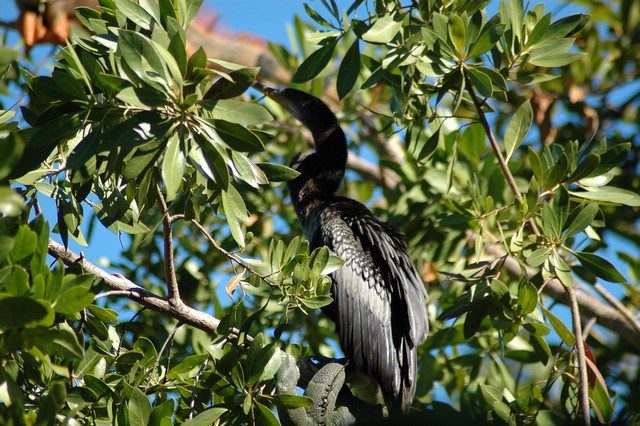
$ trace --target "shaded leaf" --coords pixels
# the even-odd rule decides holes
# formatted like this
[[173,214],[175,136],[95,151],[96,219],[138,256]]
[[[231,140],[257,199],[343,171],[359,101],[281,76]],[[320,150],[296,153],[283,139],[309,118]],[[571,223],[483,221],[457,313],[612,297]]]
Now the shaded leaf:
[[283,165],[267,163],[257,163],[256,165],[264,172],[270,182],[282,182],[290,180],[295,178],[301,174],[298,171]]
[[354,86],[360,72],[361,63],[359,45],[359,40],[356,38],[344,57],[339,67],[337,79],[337,91],[340,99],[344,98]]
[[618,283],[625,283],[626,281],[625,277],[607,260],[599,256],[592,253],[580,252],[574,252],[574,254],[578,259],[584,268],[595,275],[607,281]]
[[293,76],[292,81],[296,83],[302,83],[310,80],[316,77],[327,65],[331,59],[337,43],[338,38],[331,38],[328,43],[322,46],[302,62]]
[[591,225],[595,218],[599,210],[598,205],[594,203],[591,203],[580,209],[580,211],[573,221],[569,225],[565,233],[565,237],[570,237],[584,231],[587,227]]

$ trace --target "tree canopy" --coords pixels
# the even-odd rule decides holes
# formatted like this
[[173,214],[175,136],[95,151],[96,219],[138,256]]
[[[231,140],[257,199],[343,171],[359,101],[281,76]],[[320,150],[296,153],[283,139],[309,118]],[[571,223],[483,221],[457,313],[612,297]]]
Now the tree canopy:
[[[342,264],[326,247],[309,252],[283,184],[298,173],[286,166],[296,152],[311,150],[308,132],[277,105],[250,88],[254,80],[306,90],[331,105],[349,139],[349,171],[342,193],[366,204],[380,217],[402,229],[428,292],[429,338],[419,348],[418,388],[410,416],[420,422],[474,424],[632,423],[640,420],[639,221],[640,1],[578,1],[575,14],[517,0],[435,0],[317,1],[305,5],[307,15],[292,22],[291,47],[271,43],[256,56],[237,48],[238,57],[208,56],[206,31],[193,23],[203,0],[99,0],[100,7],[80,7],[74,12],[83,27],[55,52],[50,68],[43,70],[18,46],[6,43],[17,30],[6,22],[0,56],[0,184],[0,416],[12,424],[88,423],[93,424],[309,424],[367,418],[367,409],[342,403],[336,395],[343,383],[364,400],[368,393],[333,363],[317,372],[309,356],[341,357],[333,325],[318,309],[331,303],[329,274]],[[122,237],[119,256],[94,262],[67,248],[69,241],[100,249],[102,228]]]

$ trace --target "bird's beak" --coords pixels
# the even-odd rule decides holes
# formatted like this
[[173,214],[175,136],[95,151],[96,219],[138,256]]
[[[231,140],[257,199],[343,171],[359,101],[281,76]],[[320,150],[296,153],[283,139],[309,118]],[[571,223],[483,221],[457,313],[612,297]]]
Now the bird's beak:
[[288,96],[284,95],[285,91],[276,89],[266,86],[259,82],[255,81],[252,85],[255,89],[266,95],[269,98],[273,100],[283,107],[283,108],[296,117],[297,117],[297,109],[291,101]]
[[252,85],[254,88],[267,96],[271,98],[275,98],[280,91],[267,86],[262,84],[262,83],[255,81]]

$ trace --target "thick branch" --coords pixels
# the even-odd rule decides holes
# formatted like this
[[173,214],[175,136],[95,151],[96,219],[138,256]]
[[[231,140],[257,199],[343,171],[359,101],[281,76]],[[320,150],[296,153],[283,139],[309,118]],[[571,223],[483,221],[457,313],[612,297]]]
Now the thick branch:
[[110,290],[123,292],[127,292],[127,297],[154,311],[164,314],[196,328],[212,334],[216,333],[221,320],[183,304],[176,304],[141,287],[126,278],[112,275],[56,242],[50,239],[48,246],[49,254],[61,260],[68,266],[79,266],[84,272],[93,274],[102,279]]

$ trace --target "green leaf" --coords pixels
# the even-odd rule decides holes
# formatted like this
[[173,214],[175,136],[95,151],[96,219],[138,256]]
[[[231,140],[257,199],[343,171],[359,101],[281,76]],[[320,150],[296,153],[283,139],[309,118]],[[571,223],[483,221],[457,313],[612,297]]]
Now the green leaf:
[[508,162],[512,155],[523,141],[528,133],[532,123],[533,117],[533,113],[530,101],[528,98],[525,102],[520,105],[509,123],[505,132],[504,140],[506,151],[506,159]]
[[531,169],[538,183],[538,185],[542,186],[544,182],[544,177],[541,160],[537,153],[533,148],[529,146],[528,149],[528,157]]
[[148,397],[141,391],[138,388],[134,387],[131,394],[128,404],[129,420],[131,426],[147,426],[152,410],[153,409]]
[[231,81],[225,78],[219,78],[211,87],[203,97],[205,99],[227,99],[239,96],[245,92],[251,85],[254,82],[259,71],[259,67],[250,67],[232,71],[227,74],[231,79]]
[[204,0],[190,0],[188,1],[180,1],[176,3],[178,3],[179,21],[182,25],[185,31],[193,19],[197,14]]
[[222,415],[228,411],[228,409],[223,407],[212,407],[198,414],[197,416],[182,423],[182,426],[208,426],[214,424]]
[[245,204],[240,195],[233,186],[229,185],[228,191],[221,190],[221,198],[224,211],[232,236],[239,246],[243,248],[245,244],[244,234],[241,226],[238,220],[247,221],[247,212]]
[[180,138],[177,132],[174,132],[169,139],[162,164],[162,175],[165,185],[167,201],[172,201],[175,197],[178,190],[181,184],[186,165],[186,159],[182,151]]
[[550,257],[550,262],[553,268],[553,271],[557,277],[565,287],[569,287],[573,286],[574,282],[574,278],[570,268],[562,257],[558,252],[554,251]]
[[637,207],[640,206],[640,195],[630,191],[615,187],[608,186],[604,187],[591,189],[589,187],[587,191],[569,191],[569,194],[576,197],[608,203],[621,204],[633,207]]
[[378,43],[385,44],[390,42],[394,38],[401,28],[403,22],[394,20],[393,16],[389,15],[385,15],[377,19],[371,27],[362,36],[362,40],[372,43]]
[[331,24],[318,13],[311,7],[307,4],[303,3],[304,8],[308,16],[314,21],[320,25],[328,28],[332,28]]
[[138,362],[144,358],[143,354],[137,351],[132,351],[123,353],[118,356],[115,362],[116,367],[116,371],[121,374],[128,374]]
[[497,24],[483,30],[479,38],[472,48],[468,56],[471,58],[483,55],[491,50],[499,40],[505,30],[506,26],[503,24]]
[[613,173],[606,173],[606,174],[585,178],[580,179],[579,182],[580,185],[590,187],[600,187],[605,186],[610,183],[613,178],[615,177]]
[[276,394],[271,396],[271,398],[274,403],[278,408],[289,409],[300,408],[298,407],[308,408],[312,407],[313,403],[312,399],[306,396],[298,395]]
[[168,103],[168,98],[161,92],[150,87],[143,87],[139,88],[131,87],[126,87],[119,92],[116,96],[118,99],[135,107],[146,109],[152,109],[164,106]]
[[337,90],[339,99],[343,99],[353,87],[360,73],[361,61],[359,47],[359,40],[356,38],[344,57],[340,65],[337,78]]
[[148,73],[152,71],[159,76],[163,83],[168,87],[169,80],[165,66],[164,60],[156,49],[152,41],[140,33],[127,30],[120,30],[118,34],[118,51],[134,73],[142,80],[148,83],[153,87],[158,87],[156,78]]
[[258,408],[257,412],[257,416],[258,423],[267,426],[280,426],[280,423],[274,413],[267,407],[259,402],[255,401],[255,404]]
[[584,268],[595,275],[607,281],[617,283],[625,283],[626,281],[625,277],[608,261],[599,256],[592,253],[580,252],[574,252],[575,255],[581,263]]
[[[172,368],[167,374],[167,378],[171,380],[180,379],[186,379],[193,378],[201,366],[203,362],[207,359],[208,355],[205,354],[191,355],[184,359],[177,365]],[[143,357],[145,356],[138,352],[136,352]]]
[[543,307],[543,311],[548,319],[551,325],[563,342],[572,348],[576,343],[575,338],[573,334],[561,320],[549,311]]
[[283,165],[278,164],[264,163],[257,163],[256,165],[263,171],[270,182],[282,182],[291,180],[295,178],[301,174],[298,171]]
[[536,250],[527,257],[526,262],[529,265],[533,267],[538,267],[543,264],[548,257],[552,249],[548,247],[543,247]]
[[104,397],[116,398],[117,396],[113,389],[108,385],[101,379],[93,375],[89,374],[84,374],[83,377],[86,387],[92,390],[99,398]]
[[529,63],[536,66],[545,67],[560,67],[571,63],[585,56],[585,53],[581,52],[570,52],[569,50],[574,46],[574,39],[562,39],[555,42],[555,43],[543,46],[539,46],[530,54]]
[[6,66],[10,64],[14,61],[21,57],[21,53],[12,48],[3,46],[0,49],[0,66]]
[[265,151],[261,139],[248,129],[241,125],[221,120],[215,120],[213,124],[216,131],[220,137],[229,147],[235,151],[244,152],[254,152]]
[[299,300],[307,307],[311,309],[319,309],[323,307],[327,306],[334,300],[330,296],[326,295],[322,295],[311,298],[303,299]]
[[420,152],[417,159],[422,165],[429,161],[436,151],[441,142],[443,135],[441,132],[441,125],[427,140]]
[[251,368],[252,370],[251,375],[248,381],[249,386],[250,386],[267,381],[273,378],[277,372],[282,362],[282,357],[277,347],[273,344],[269,344],[259,350],[255,357],[254,361]]
[[[59,355],[68,360],[81,360],[83,354],[82,347],[72,329],[67,325],[63,326],[63,328],[56,330],[40,330],[41,332],[38,336],[42,339],[37,343],[40,345],[47,351],[51,350],[51,353]],[[39,331],[34,329],[35,333]]]
[[477,92],[480,96],[487,98],[491,97],[493,93],[493,87],[491,78],[484,73],[481,69],[470,67],[468,70],[471,81],[473,87]]
[[262,106],[258,104],[234,100],[219,99],[221,100],[207,100],[200,103],[208,112],[213,120],[223,120],[228,122],[241,124],[246,126],[260,124],[273,119],[270,113]]
[[459,59],[465,59],[464,49],[466,42],[466,29],[465,25],[462,20],[458,15],[450,14],[448,22],[448,35],[452,45],[455,47]]
[[587,227],[591,225],[599,211],[598,205],[594,203],[591,203],[580,209],[580,211],[578,214],[568,227],[565,234],[565,237],[570,237],[584,231]]
[[47,317],[49,311],[40,303],[28,297],[16,297],[8,296],[0,293],[0,326],[0,330],[12,330],[19,329],[38,322]]
[[552,205],[553,225],[553,231],[552,235],[558,237],[560,236],[568,218],[569,210],[569,200],[568,193],[561,185],[554,193]]
[[578,181],[590,175],[599,167],[600,163],[600,156],[595,153],[589,153],[585,159],[578,165],[576,169],[569,178],[569,181],[572,182]]
[[145,9],[138,4],[134,2],[127,0],[114,0],[118,10],[122,12],[126,17],[138,25],[142,28],[146,30],[151,30],[151,22],[153,18]]
[[293,83],[302,83],[310,80],[316,77],[327,65],[331,59],[334,51],[337,44],[338,38],[331,38],[328,43],[322,46],[302,62],[295,73],[292,79]]
[[71,315],[81,311],[93,303],[95,295],[86,288],[79,286],[75,286],[63,292],[56,301],[54,308],[56,312],[67,315]]
[[14,239],[14,245],[9,255],[13,262],[18,262],[30,256],[35,252],[37,245],[37,234],[26,225],[23,225],[19,227]]
[[524,279],[519,285],[518,290],[518,299],[517,301],[519,314],[523,316],[529,314],[534,311],[537,306],[538,302],[538,295],[536,286]]

